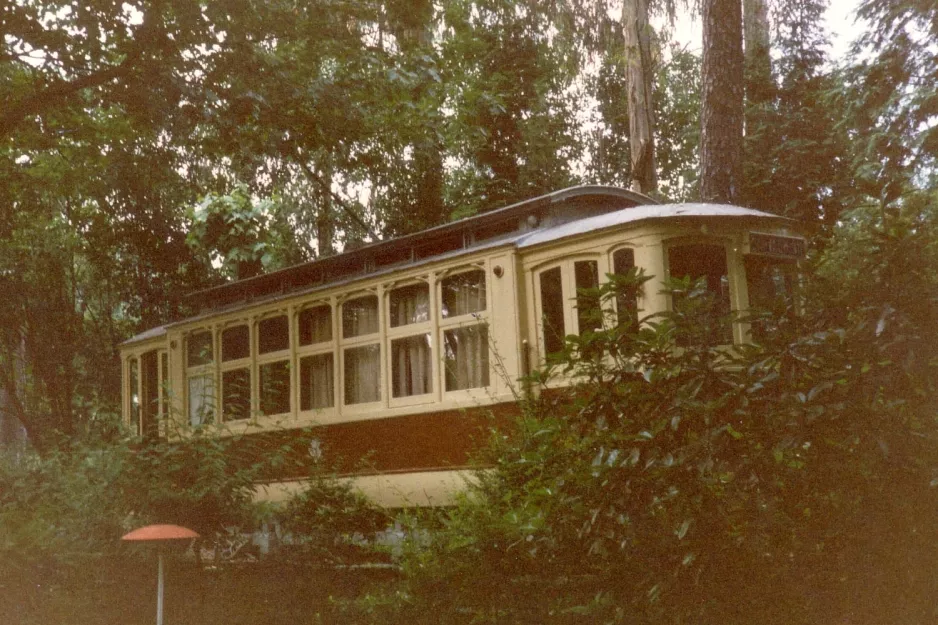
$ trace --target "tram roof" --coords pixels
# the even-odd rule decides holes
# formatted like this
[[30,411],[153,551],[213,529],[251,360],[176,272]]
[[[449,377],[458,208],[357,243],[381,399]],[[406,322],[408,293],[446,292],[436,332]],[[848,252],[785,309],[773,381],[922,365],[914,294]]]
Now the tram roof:
[[172,323],[147,330],[125,341],[125,345],[151,340],[164,335],[168,328],[255,304],[270,302],[393,272],[498,246],[511,245],[522,249],[580,235],[649,220],[684,218],[742,218],[771,219],[790,223],[794,220],[753,209],[729,205],[702,203],[680,203],[660,204],[648,196],[615,187],[585,185],[561,190],[478,215],[434,227],[420,232],[370,244],[335,255],[243,280],[231,282],[188,295],[189,302],[202,310],[198,314]]

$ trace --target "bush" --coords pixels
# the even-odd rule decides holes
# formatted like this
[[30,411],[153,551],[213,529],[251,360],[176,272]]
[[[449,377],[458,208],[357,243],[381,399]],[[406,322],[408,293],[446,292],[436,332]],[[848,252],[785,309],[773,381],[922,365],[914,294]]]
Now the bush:
[[[322,567],[371,555],[367,540],[387,525],[387,517],[344,483],[315,472],[307,489],[279,510],[254,503],[255,484],[301,458],[296,450],[308,448],[309,433],[298,430],[289,443],[274,449],[261,437],[217,437],[207,432],[182,440],[156,442],[140,447],[129,442],[74,442],[44,454],[0,455],[0,622],[31,623],[59,622],[96,623],[116,618],[128,623],[151,622],[155,569],[152,547],[121,543],[122,534],[150,523],[176,523],[196,530],[202,537],[196,546],[244,545],[261,522],[279,519],[290,534],[294,549],[273,554],[268,561],[244,566],[217,559],[209,571],[199,566],[198,559],[167,561],[170,571],[167,604],[171,621],[194,617],[204,622],[229,622],[237,614],[250,621],[263,618],[270,622],[290,622],[290,618],[309,618],[328,607],[328,595],[349,593],[380,574],[324,573]],[[273,592],[289,578],[289,601],[298,604],[288,612],[262,592]],[[205,588],[217,588],[233,595],[205,598]],[[184,617],[172,618],[173,610]]]
[[[403,562],[405,582],[359,603],[364,614],[375,621],[408,622],[433,613],[435,622],[462,623],[893,622],[923,622],[934,616],[938,562],[938,410],[938,239],[933,231],[934,198],[910,198],[898,213],[850,215],[808,279],[806,312],[773,318],[762,344],[728,350],[712,343],[713,304],[700,286],[673,281],[665,287],[684,296],[674,313],[644,319],[641,327],[613,327],[581,337],[569,337],[565,356],[535,378],[544,381],[559,369],[576,375],[578,382],[568,390],[544,392],[527,405],[516,432],[502,437],[494,450],[497,465],[455,509],[442,512],[428,543],[412,545]],[[592,295],[608,302],[625,284],[613,284]]]
[[348,563],[382,557],[374,545],[377,533],[388,528],[392,520],[388,513],[354,490],[348,483],[331,476],[313,474],[302,490],[277,512],[276,516],[292,547],[289,551],[292,557],[304,560],[328,564]]

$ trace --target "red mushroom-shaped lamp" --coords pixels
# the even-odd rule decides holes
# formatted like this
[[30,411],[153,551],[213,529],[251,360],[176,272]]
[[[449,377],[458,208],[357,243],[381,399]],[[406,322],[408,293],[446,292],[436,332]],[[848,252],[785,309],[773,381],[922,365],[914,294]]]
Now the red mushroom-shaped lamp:
[[[156,542],[161,545],[164,541],[173,541],[198,538],[198,534],[190,529],[176,525],[164,524],[157,524],[139,528],[128,533],[121,538],[125,541],[137,541]],[[159,551],[158,556],[157,620],[157,625],[163,625],[164,576],[162,551]]]

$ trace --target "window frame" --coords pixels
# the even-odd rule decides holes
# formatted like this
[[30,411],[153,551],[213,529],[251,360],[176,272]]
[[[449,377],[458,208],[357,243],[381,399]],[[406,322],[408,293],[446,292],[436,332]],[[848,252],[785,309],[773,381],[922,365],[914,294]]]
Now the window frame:
[[[250,421],[256,415],[254,386],[255,382],[255,374],[253,370],[255,331],[250,317],[240,317],[226,320],[215,328],[216,332],[217,351],[218,357],[216,362],[218,371],[216,385],[216,418],[219,423],[241,423]],[[225,385],[224,378],[226,373],[245,368],[248,372],[248,410],[246,417],[235,419],[228,418],[224,411]],[[240,326],[248,326],[248,352],[247,356],[226,361],[222,359],[223,343],[223,335],[225,331]]]
[[[439,343],[435,336],[434,323],[439,307],[434,298],[434,281],[429,274],[404,279],[383,285],[383,312],[380,318],[380,326],[384,331],[383,343],[386,378],[382,384],[388,406],[392,408],[397,407],[425,404],[437,401],[439,385]],[[428,392],[394,397],[394,358],[393,345],[395,341],[419,336],[429,337],[430,363],[429,380],[430,388]],[[428,315],[426,321],[391,326],[391,298],[394,291],[420,284],[425,285],[427,290]]]
[[[692,236],[677,236],[663,239],[661,243],[665,280],[670,280],[672,276],[671,272],[670,253],[672,248],[691,245],[710,245],[723,247],[727,270],[727,277],[730,323],[730,342],[725,345],[741,344],[744,340],[742,324],[736,321],[736,316],[743,308],[741,300],[742,296],[745,291],[745,284],[740,286],[740,278],[745,282],[745,271],[738,260],[734,241],[727,236],[713,235],[696,235]],[[670,293],[666,295],[667,305],[667,311],[674,311],[673,297]]]
[[[265,311],[254,316],[251,324],[251,345],[252,367],[251,392],[252,400],[252,416],[256,418],[279,418],[288,417],[294,413],[294,366],[293,359],[294,330],[289,309],[285,307]],[[261,378],[261,368],[266,365],[275,364],[281,362],[286,362],[288,368],[287,411],[269,414],[262,413]],[[283,316],[286,322],[287,340],[284,348],[260,354],[260,330],[261,322]]]
[[[220,353],[219,334],[214,326],[202,326],[188,330],[183,334],[182,341],[183,375],[184,385],[183,394],[187,427],[199,428],[221,422],[220,405],[220,376],[218,368],[218,360],[220,360]],[[190,385],[190,379],[206,377],[211,378],[212,388],[212,403],[209,418],[196,423],[193,422]],[[211,334],[212,358],[210,362],[192,366],[188,364],[189,343],[191,337],[203,333]]]
[[[639,270],[643,267],[638,262],[639,255],[638,252],[639,248],[629,242],[625,244],[618,244],[612,247],[607,250],[607,258],[608,274],[613,275],[618,275],[615,271],[615,255],[620,252],[626,250],[630,251],[632,254],[633,267]],[[642,284],[638,289],[636,294],[634,314],[635,320],[640,322],[642,317],[642,309],[640,302],[645,299],[645,284]],[[618,296],[612,298],[615,320],[617,324],[621,325],[621,314],[619,300]]]
[[[487,261],[482,260],[452,267],[439,272],[435,276],[431,295],[436,309],[431,317],[435,324],[433,337],[438,350],[433,359],[436,367],[435,379],[438,401],[458,401],[462,399],[474,399],[482,395],[487,396],[494,390],[496,374],[491,346],[492,337],[489,330],[493,297],[492,273]],[[485,325],[487,336],[486,344],[487,356],[487,385],[461,389],[447,390],[446,386],[445,349],[445,333],[452,330]],[[447,279],[456,276],[481,271],[484,280],[485,306],[483,310],[466,313],[459,315],[443,316],[443,282]]]
[[[298,417],[328,417],[335,416],[338,412],[340,403],[343,399],[340,372],[339,342],[338,338],[341,331],[339,315],[339,306],[335,298],[309,300],[295,307],[294,314],[294,356],[295,360],[293,377],[296,381],[293,397],[295,412]],[[328,407],[303,409],[302,404],[302,359],[310,357],[318,356],[328,354],[332,356],[333,363],[332,380],[332,405]],[[331,340],[304,345],[300,344],[300,331],[299,320],[304,311],[325,306],[329,308],[330,314]]]
[[[152,345],[148,347],[138,348],[122,357],[122,416],[125,423],[132,431],[133,436],[142,439],[146,434],[143,429],[144,415],[145,377],[143,363],[144,357],[152,354],[156,361],[156,408],[153,416],[155,420],[153,438],[159,439],[166,436],[170,406],[169,376],[169,353],[167,349],[158,345]],[[135,369],[135,376],[130,375]]]
[[[385,405],[388,394],[385,390],[387,383],[387,374],[385,362],[383,357],[384,315],[383,289],[377,285],[372,287],[352,291],[337,299],[337,324],[339,332],[337,340],[338,366],[338,392],[342,413],[353,415],[372,411]],[[379,378],[377,399],[368,402],[346,403],[346,352],[351,349],[377,345],[379,350],[378,357]],[[349,302],[369,296],[377,297],[377,329],[374,333],[344,337],[344,306]]]
[[[559,267],[561,279],[561,297],[563,304],[564,326],[564,341],[568,335],[580,335],[581,331],[578,314],[575,263],[585,261],[596,262],[598,285],[602,285],[604,276],[611,271],[610,266],[611,252],[605,254],[598,251],[589,250],[574,253],[550,260],[535,266],[530,271],[531,278],[532,299],[534,306],[534,322],[538,353],[541,362],[546,362],[550,355],[546,352],[545,329],[541,288],[541,275]],[[608,328],[608,322],[603,314],[602,328]]]

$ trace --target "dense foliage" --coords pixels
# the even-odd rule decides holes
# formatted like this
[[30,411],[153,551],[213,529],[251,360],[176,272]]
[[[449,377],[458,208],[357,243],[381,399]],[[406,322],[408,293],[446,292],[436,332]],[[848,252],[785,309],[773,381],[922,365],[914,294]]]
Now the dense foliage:
[[[0,287],[0,385],[4,399],[3,438],[11,438],[11,423],[23,424],[33,445],[44,450],[106,424],[118,401],[116,345],[129,335],[186,313],[181,295],[216,282],[334,253],[348,243],[405,233],[579,182],[629,183],[630,175],[622,7],[619,2],[519,2],[507,0],[336,3],[328,2],[125,3],[28,0],[1,10],[0,95],[9,104],[0,116]],[[862,16],[881,25],[858,42],[858,56],[833,67],[826,53],[820,0],[772,2],[772,62],[767,52],[757,86],[748,83],[742,202],[832,227],[845,207],[893,200],[910,186],[927,189],[933,173],[933,54],[921,42],[934,35],[931,7],[873,0],[863,3]],[[696,53],[670,44],[668,26],[682,4],[655,2],[649,6],[653,19],[655,157],[662,194],[674,200],[692,199],[697,194],[701,63]]]
[[[0,6],[0,421],[0,444],[16,437],[21,425],[37,455],[14,446],[0,463],[0,596],[12,578],[115,554],[117,534],[146,521],[177,521],[210,535],[260,518],[249,494],[265,463],[231,464],[232,440],[204,437],[139,450],[123,442],[114,418],[119,399],[118,345],[128,336],[186,313],[185,292],[340,251],[344,245],[410,232],[582,181],[625,185],[631,178],[620,2],[488,0],[380,0],[367,2],[22,0]],[[816,224],[816,256],[807,268],[803,314],[761,319],[763,343],[731,352],[711,344],[707,298],[685,297],[675,313],[585,337],[544,375],[577,373],[583,381],[571,392],[551,391],[529,405],[515,435],[498,438],[491,454],[496,467],[458,508],[432,520],[404,558],[406,584],[356,605],[353,617],[460,622],[729,622],[924,622],[934,613],[936,441],[936,198],[936,7],[930,2],[862,0],[858,13],[871,24],[847,60],[827,57],[823,0],[772,1],[771,54],[747,78],[741,203]],[[692,201],[699,192],[700,55],[669,43],[666,26],[653,35],[656,174],[663,198]],[[310,491],[286,508],[283,524],[302,558],[344,558],[387,519],[352,492],[318,476]],[[679,8],[668,1],[650,3],[660,18]],[[693,294],[694,284],[666,287]]]
[[[677,281],[665,286],[678,300],[675,312],[646,319],[641,328],[616,326],[582,337],[570,337],[565,358],[539,375],[576,374],[574,387],[542,393],[512,435],[502,435],[493,450],[495,466],[457,509],[442,513],[428,546],[416,546],[405,560],[406,584],[389,595],[362,603],[377,621],[395,615],[403,622],[431,612],[452,623],[691,622],[926,622],[934,611],[935,515],[938,511],[938,404],[938,238],[933,230],[938,203],[933,197],[908,197],[894,213],[863,209],[848,213],[806,285],[804,314],[759,316],[764,342],[729,351],[712,341],[712,304],[702,286]],[[645,279],[634,277],[600,289],[605,300]],[[657,288],[653,278],[643,288]]]

